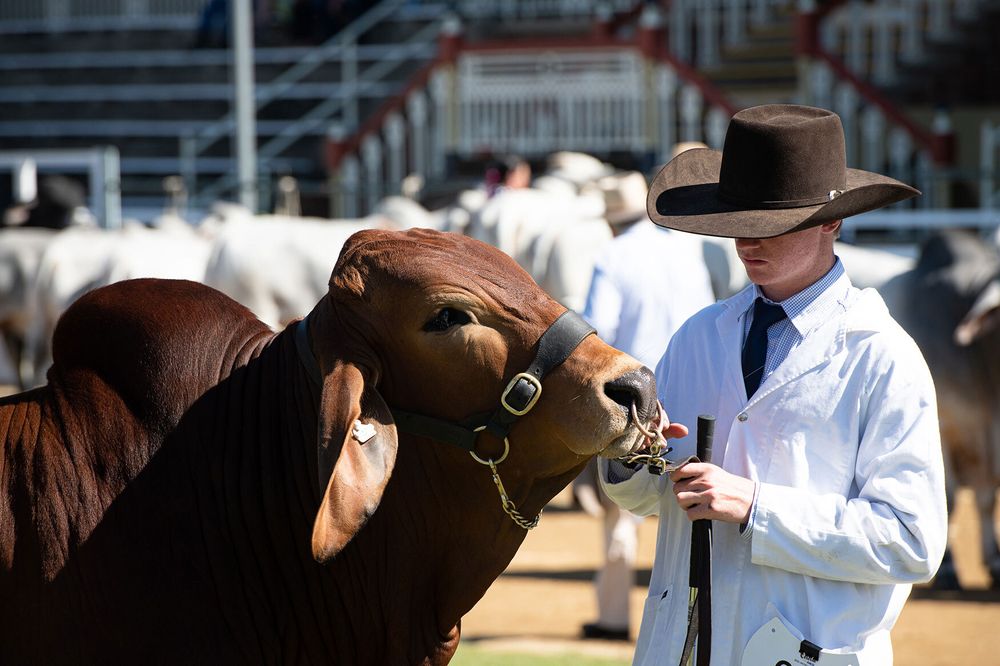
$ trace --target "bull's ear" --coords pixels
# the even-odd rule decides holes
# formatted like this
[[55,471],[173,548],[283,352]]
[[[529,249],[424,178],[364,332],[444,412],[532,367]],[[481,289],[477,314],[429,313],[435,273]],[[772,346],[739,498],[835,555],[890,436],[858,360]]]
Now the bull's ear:
[[312,546],[314,558],[321,563],[326,562],[344,548],[378,507],[395,462],[398,443],[395,427],[388,407],[373,387],[366,387],[363,373],[353,364],[340,363],[325,377],[322,392],[319,421],[318,467],[321,489],[327,476],[322,502],[314,523]]

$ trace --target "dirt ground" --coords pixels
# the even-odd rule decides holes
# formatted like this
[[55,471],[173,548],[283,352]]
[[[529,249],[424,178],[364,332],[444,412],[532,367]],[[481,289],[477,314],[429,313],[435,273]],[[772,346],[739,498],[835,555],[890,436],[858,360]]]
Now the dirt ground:
[[[630,659],[635,643],[576,640],[581,624],[595,618],[596,606],[591,580],[600,560],[600,522],[579,511],[570,510],[567,492],[554,499],[552,507],[543,514],[540,525],[528,535],[511,565],[463,621],[463,644],[474,644],[481,649],[561,654],[572,653]],[[951,666],[957,664],[1000,664],[999,652],[993,641],[1000,626],[1000,594],[986,589],[988,578],[978,553],[977,523],[970,495],[963,492],[959,496],[954,517],[957,522],[952,541],[961,580],[968,589],[960,593],[937,593],[925,587],[916,587],[894,630],[893,641],[897,666]],[[650,518],[641,525],[637,584],[631,592],[633,642],[639,621],[655,544],[656,519]]]

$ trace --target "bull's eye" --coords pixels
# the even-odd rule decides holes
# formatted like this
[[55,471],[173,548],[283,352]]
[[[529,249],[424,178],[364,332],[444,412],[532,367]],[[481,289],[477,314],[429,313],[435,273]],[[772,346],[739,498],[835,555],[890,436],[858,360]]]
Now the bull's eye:
[[428,332],[443,331],[453,326],[459,326],[470,322],[471,318],[467,313],[450,307],[444,307],[433,318],[424,325],[423,330]]

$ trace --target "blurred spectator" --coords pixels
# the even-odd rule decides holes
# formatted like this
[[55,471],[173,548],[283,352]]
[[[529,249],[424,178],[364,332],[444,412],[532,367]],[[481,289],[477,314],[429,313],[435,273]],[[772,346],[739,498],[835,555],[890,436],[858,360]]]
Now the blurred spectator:
[[[715,302],[708,271],[703,261],[699,241],[689,235],[655,226],[646,215],[647,182],[640,172],[631,172],[601,179],[596,183],[605,195],[606,215],[616,237],[597,260],[583,315],[606,343],[630,354],[649,368],[655,368],[672,335],[686,319],[704,307]],[[573,484],[574,493],[584,511],[603,518],[604,562],[594,579],[598,610],[597,620],[582,626],[582,638],[628,640],[630,631],[629,594],[634,584],[634,567],[638,546],[638,527],[642,519],[618,507],[601,490],[596,477],[596,459],[592,461]],[[675,154],[695,145],[685,143],[675,148]]]
[[492,197],[502,189],[516,189],[530,187],[532,170],[529,163],[521,157],[514,155],[508,155],[496,158],[487,163],[483,180],[483,185],[488,197]]

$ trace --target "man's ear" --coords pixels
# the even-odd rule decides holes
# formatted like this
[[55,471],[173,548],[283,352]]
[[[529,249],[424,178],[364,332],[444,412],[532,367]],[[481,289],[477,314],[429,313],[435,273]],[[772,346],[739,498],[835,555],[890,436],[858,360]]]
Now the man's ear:
[[829,233],[834,234],[834,239],[839,239],[843,220],[833,220],[833,221],[822,223],[821,228],[824,233]]

